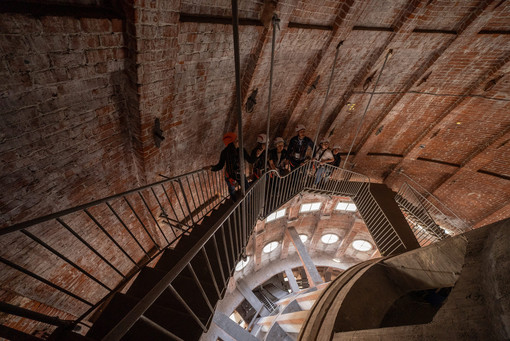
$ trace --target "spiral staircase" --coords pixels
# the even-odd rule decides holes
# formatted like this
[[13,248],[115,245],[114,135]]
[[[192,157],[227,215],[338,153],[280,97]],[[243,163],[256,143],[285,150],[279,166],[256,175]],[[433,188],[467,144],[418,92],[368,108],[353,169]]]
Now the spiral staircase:
[[[16,225],[0,231],[2,241],[15,243],[23,237],[52,255],[54,269],[60,268],[62,273],[70,269],[89,284],[106,288],[104,295],[91,301],[75,283],[61,283],[36,272],[4,254],[0,260],[12,272],[21,273],[31,280],[26,284],[36,290],[42,286],[49,286],[60,295],[82,304],[82,314],[73,319],[64,319],[4,303],[0,308],[4,313],[56,327],[49,338],[53,340],[138,340],[142,339],[197,340],[210,326],[217,302],[224,297],[228,281],[242,257],[255,225],[259,219],[263,219],[303,191],[331,195],[349,196],[354,201],[382,256],[399,254],[420,247],[400,208],[406,199],[400,196],[400,207],[394,199],[395,194],[384,185],[371,183],[366,176],[327,165],[323,178],[317,179],[313,170],[319,166],[309,162],[282,178],[272,171],[265,174],[248,188],[244,197],[234,202],[228,199],[227,188],[220,174],[202,170],[176,177],[44,217]],[[85,268],[74,255],[65,254],[57,243],[41,236],[41,228],[45,228],[46,233],[58,236],[62,231],[71,233],[75,243],[98,259],[98,265],[92,269]],[[269,332],[276,322],[295,334],[296,324],[286,322],[301,314],[302,307],[293,311],[282,309],[281,315],[269,317],[258,322]],[[94,225],[96,233],[102,233],[110,246],[92,245],[76,226],[83,222],[82,230]],[[7,338],[35,337],[2,325],[0,336]],[[113,246],[131,265],[120,265],[119,260],[108,259],[106,253]],[[300,307],[298,298],[291,303],[284,300],[278,304],[284,308]],[[114,222],[118,228],[115,232],[106,224]],[[120,279],[112,279],[112,269],[119,274]],[[316,297],[320,291],[303,294]],[[84,328],[90,329],[84,336],[79,330]],[[406,215],[412,215],[413,211],[407,210]],[[95,322],[88,326],[86,320]]]

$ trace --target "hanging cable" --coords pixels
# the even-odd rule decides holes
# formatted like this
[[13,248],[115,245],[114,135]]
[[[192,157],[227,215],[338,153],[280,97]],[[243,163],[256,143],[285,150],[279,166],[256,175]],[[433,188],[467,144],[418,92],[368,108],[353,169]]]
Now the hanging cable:
[[394,50],[390,49],[387,54],[384,61],[381,71],[374,85],[373,91],[371,93],[370,97],[363,114],[358,126],[356,133],[352,142],[348,153],[345,160],[343,168],[346,169],[348,159],[352,150],[354,144],[359,132],[365,116],[367,112],[372,99],[377,87],[378,83],[383,72],[388,59],[392,54]]
[[244,198],[246,193],[245,182],[245,172],[244,155],[243,132],[242,112],[241,95],[240,63],[239,33],[238,5],[236,0],[232,0],[232,11],[233,33],[234,48],[235,68],[236,92],[236,104],[238,123],[239,156],[240,176],[242,198]]
[[272,89],[273,79],[274,55],[275,47],[276,31],[276,27],[279,26],[280,19],[278,17],[275,12],[272,19],[273,26],[272,43],[271,53],[270,76],[269,90],[268,99],[267,121],[266,136],[265,157],[264,168],[264,172],[267,172],[268,152],[269,143],[270,129],[271,104]]
[[[333,63],[328,86],[326,94],[321,111],[321,114],[317,130],[315,135],[314,142],[314,148],[316,147],[317,143],[317,141],[325,110],[325,108],[328,98],[333,78],[339,51],[339,47],[343,45],[343,41],[340,41],[336,48],[336,51]],[[313,158],[313,153],[312,156]]]

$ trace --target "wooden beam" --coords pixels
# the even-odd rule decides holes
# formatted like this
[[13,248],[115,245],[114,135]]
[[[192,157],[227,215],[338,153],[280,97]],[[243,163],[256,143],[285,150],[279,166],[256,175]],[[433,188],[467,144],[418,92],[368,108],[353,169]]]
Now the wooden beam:
[[[210,15],[188,14],[184,13],[180,13],[179,17],[179,21],[183,22],[204,23],[226,25],[232,25],[232,17],[216,16]],[[263,26],[263,24],[260,20],[256,19],[244,18],[239,18],[239,26]]]
[[0,13],[17,13],[25,15],[30,15],[35,17],[54,16],[80,18],[92,18],[123,19],[124,17],[122,11],[114,6],[69,4],[61,3],[60,4],[48,2],[18,1],[2,0],[0,3]]
[[[433,51],[427,59],[408,79],[386,107],[380,113],[371,124],[369,129],[367,131],[360,139],[357,145],[354,149],[358,151],[356,156],[352,160],[353,164],[360,160],[359,159],[367,156],[369,151],[376,142],[377,139],[375,133],[378,128],[397,104],[398,104],[409,90],[413,87],[415,83],[427,73],[432,66],[444,53],[458,37],[456,30],[455,33],[456,35],[445,44],[437,51]],[[481,12],[482,11],[474,11],[465,21],[463,25],[459,29],[458,33],[464,32],[469,25],[474,22]],[[411,33],[445,33],[450,34],[453,32],[437,32],[439,31],[427,32],[432,30],[425,30],[414,28]],[[339,114],[343,106],[337,108]],[[488,4],[482,4],[483,8],[484,10]],[[337,124],[335,123],[333,127]]]

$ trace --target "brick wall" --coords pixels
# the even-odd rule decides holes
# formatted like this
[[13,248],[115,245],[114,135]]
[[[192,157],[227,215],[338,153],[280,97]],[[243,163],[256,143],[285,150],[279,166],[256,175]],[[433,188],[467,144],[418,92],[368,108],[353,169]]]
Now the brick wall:
[[[126,109],[128,103],[126,89],[127,80],[124,23],[118,19],[107,19],[58,17],[2,14],[0,44],[2,58],[1,113],[1,131],[0,158],[2,166],[0,204],[2,213],[0,224],[4,226],[62,210],[138,186],[137,173],[134,165]],[[106,290],[25,236],[15,233],[2,238],[2,257],[16,259],[17,264],[40,274],[45,278],[91,301],[105,294]],[[84,312],[88,306],[28,277],[2,264],[2,301],[63,318],[70,318]],[[121,277],[61,227],[45,224],[31,231],[88,271],[97,271],[106,275],[101,279],[113,287]],[[92,244],[102,241],[100,251],[110,250],[110,254],[105,253],[122,272],[129,272],[131,265],[104,238],[91,221],[75,216],[72,222],[67,222]],[[7,323],[12,327],[28,330],[43,328],[37,324],[14,318]],[[142,258],[133,247],[135,259]]]
[[42,17],[38,19],[29,16],[1,14],[2,34],[0,38],[2,61],[2,90],[1,123],[2,139],[0,154],[2,169],[0,203],[2,214],[2,226],[43,215],[106,196],[138,185],[133,170],[133,161],[126,122],[125,109],[126,101],[122,89],[125,81],[124,66],[126,55],[121,21],[117,19],[73,19],[66,17]]

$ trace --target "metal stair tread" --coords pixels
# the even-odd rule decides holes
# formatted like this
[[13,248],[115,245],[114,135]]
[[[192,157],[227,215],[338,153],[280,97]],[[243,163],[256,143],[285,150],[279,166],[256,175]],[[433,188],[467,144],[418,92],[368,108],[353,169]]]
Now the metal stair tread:
[[[142,298],[150,291],[150,289],[164,277],[166,273],[152,268],[143,268],[137,279],[133,283],[126,293],[135,297]],[[180,294],[185,292],[196,293],[199,297],[203,300],[199,287],[189,273],[187,271],[178,275],[172,284],[174,287]],[[201,286],[208,297],[210,302],[217,299],[217,294],[211,282],[204,281],[200,281]],[[175,301],[177,310],[184,309],[179,302]],[[169,291],[165,296],[166,301],[171,294]],[[205,300],[201,304],[206,305]]]
[[[186,340],[198,339],[202,335],[202,330],[190,315],[170,308],[154,304],[143,314],[145,316],[174,334]],[[87,338],[100,339],[106,335],[113,326],[121,320],[138,301],[137,298],[129,295],[116,293],[99,318],[94,324],[87,334]],[[122,339],[125,340],[168,340],[167,336],[149,326],[142,321],[138,321],[126,334]],[[189,327],[192,325],[196,326],[193,328]]]

